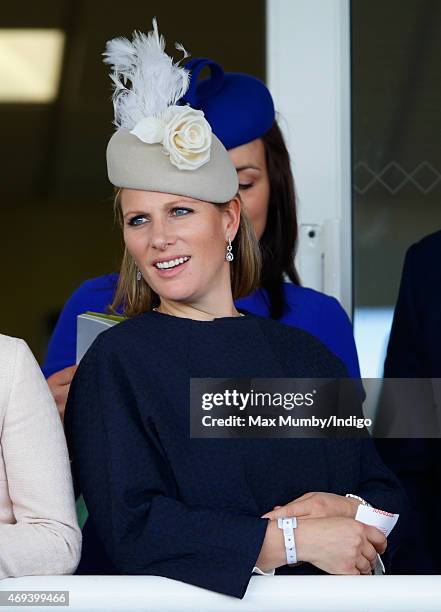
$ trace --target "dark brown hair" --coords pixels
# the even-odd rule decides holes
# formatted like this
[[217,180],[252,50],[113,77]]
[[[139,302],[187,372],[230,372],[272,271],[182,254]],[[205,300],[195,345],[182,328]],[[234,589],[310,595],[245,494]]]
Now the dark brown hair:
[[289,155],[283,136],[276,120],[272,126],[262,137],[265,149],[265,155],[270,186],[270,196],[267,221],[265,229],[260,241],[262,260],[261,287],[268,292],[271,318],[278,319],[282,317],[285,304],[283,288],[284,275],[295,284],[300,285],[300,279],[294,261],[297,247],[298,231],[295,190]]

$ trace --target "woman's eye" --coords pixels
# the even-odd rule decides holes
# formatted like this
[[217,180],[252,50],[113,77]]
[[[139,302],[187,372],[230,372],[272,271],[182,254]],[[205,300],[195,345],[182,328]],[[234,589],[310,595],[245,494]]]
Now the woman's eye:
[[129,219],[128,224],[128,225],[133,226],[139,226],[143,224],[146,220],[144,216],[140,215],[136,216],[135,216]]
[[181,208],[175,208],[171,211],[174,216],[184,216],[191,212],[191,210],[190,209],[179,207]]
[[239,189],[241,190],[245,190],[251,188],[253,185],[253,183],[245,184],[240,184],[239,182]]

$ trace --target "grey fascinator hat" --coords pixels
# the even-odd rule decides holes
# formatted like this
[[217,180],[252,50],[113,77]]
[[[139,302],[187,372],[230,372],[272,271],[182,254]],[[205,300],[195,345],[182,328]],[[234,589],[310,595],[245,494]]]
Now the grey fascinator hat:
[[[156,20],[153,20],[153,30],[147,34],[134,32],[132,42],[125,38],[116,38],[107,42],[104,62],[112,66],[114,121],[117,129],[107,145],[107,164],[109,181],[116,187],[171,193],[216,203],[227,202],[235,196],[238,190],[238,180],[236,171],[225,148],[213,133],[202,111],[178,103],[188,89],[190,73],[165,53],[165,40],[158,32]],[[176,48],[187,55],[182,45],[177,44]]]

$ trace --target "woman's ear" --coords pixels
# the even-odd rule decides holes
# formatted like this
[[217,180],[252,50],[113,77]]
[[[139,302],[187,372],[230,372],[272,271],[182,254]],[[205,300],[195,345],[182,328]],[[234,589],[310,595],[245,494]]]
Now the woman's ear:
[[240,222],[241,208],[241,204],[239,196],[235,196],[224,208],[224,224],[225,238],[227,241],[229,237],[229,239],[234,240],[238,230]]

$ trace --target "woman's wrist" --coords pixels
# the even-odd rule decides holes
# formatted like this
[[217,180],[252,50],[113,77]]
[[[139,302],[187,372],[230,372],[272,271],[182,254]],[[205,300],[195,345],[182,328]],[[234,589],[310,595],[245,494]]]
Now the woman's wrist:
[[268,523],[264,540],[259,556],[255,564],[260,570],[265,571],[286,565],[286,555],[283,531],[278,528],[277,521],[273,521],[269,520]]
[[[308,530],[305,524],[305,520],[298,519],[297,523],[296,534],[296,540],[297,562],[309,562],[308,551],[308,539],[307,532]],[[314,519],[309,519],[310,521],[314,521]]]

